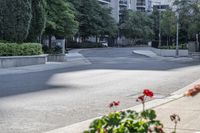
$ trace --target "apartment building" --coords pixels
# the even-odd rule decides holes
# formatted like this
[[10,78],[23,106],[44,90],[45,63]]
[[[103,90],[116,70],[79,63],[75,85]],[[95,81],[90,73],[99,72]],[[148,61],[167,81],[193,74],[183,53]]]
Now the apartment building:
[[[133,10],[136,11],[148,12],[152,10],[152,6],[154,2],[154,0],[98,0],[101,5],[103,6],[112,8],[112,13],[113,19],[114,17],[116,21],[119,22],[120,16],[121,16],[123,11],[127,9]],[[162,1],[164,0],[159,0]]]
[[103,6],[112,8],[112,15],[114,19],[118,22],[119,22],[120,17],[122,14],[123,10],[129,9],[132,10],[136,10],[136,1],[134,0],[98,0],[101,5]]
[[152,6],[151,11],[156,8],[157,9],[161,10],[165,10],[170,7],[172,7],[174,0],[151,0],[151,8]]

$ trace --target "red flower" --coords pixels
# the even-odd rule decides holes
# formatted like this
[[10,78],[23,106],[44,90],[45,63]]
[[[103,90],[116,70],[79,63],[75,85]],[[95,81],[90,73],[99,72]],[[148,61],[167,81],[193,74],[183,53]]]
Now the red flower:
[[144,98],[145,96],[143,94],[141,97],[140,95],[136,101],[139,102],[139,101],[144,102],[145,101]]
[[109,106],[111,108],[114,106],[113,103],[110,103]]
[[115,102],[117,101],[115,101],[113,102],[114,106],[119,106],[120,105],[120,101]]
[[116,107],[120,105],[120,101],[113,101],[113,102],[109,104],[110,109],[111,108],[115,106]]
[[152,97],[154,96],[153,92],[148,89],[145,89],[143,93],[145,96]]

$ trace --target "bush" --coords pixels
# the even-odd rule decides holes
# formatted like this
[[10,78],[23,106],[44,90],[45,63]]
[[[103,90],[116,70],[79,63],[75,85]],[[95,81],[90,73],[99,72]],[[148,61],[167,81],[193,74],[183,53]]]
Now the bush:
[[0,43],[0,56],[22,56],[35,55],[39,55],[43,53],[42,50],[42,45],[37,43],[24,43],[20,44],[14,43]]
[[111,113],[107,116],[105,116],[99,119],[97,119],[91,123],[90,128],[89,130],[84,132],[85,133],[97,133],[95,132],[104,133],[146,133],[151,130],[152,132],[159,133],[163,133],[163,124],[160,123],[160,121],[156,120],[156,114],[154,110],[147,110],[141,113],[138,113],[134,111],[129,110],[127,111],[115,112]]
[[61,54],[62,52],[62,48],[59,46],[57,46],[50,48],[46,45],[45,44],[42,48],[45,54]]
[[67,47],[70,48],[101,48],[104,46],[100,43],[88,42],[78,43],[73,41],[69,41]]
[[[161,46],[157,48],[161,49],[176,49],[176,45],[173,45],[169,46]],[[187,45],[185,44],[180,44],[179,47],[179,49],[187,49]]]

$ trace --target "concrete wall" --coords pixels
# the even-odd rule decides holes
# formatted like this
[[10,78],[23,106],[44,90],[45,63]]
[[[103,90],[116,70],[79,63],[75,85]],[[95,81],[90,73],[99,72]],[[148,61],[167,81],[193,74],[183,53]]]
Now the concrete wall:
[[191,55],[194,60],[199,61],[200,61],[200,52],[192,52]]
[[12,56],[4,57],[0,57],[0,68],[18,67],[22,66],[35,65],[41,64],[45,64],[47,60],[47,56],[45,55],[39,55],[37,56]]
[[[176,50],[164,49],[160,49],[152,48],[152,51],[158,55],[160,56],[167,57],[175,57],[176,55]],[[189,56],[189,54],[188,50],[179,50],[179,56],[181,57],[185,57]]]
[[50,62],[65,62],[66,60],[65,58],[65,54],[56,54],[52,55],[48,55],[47,61]]

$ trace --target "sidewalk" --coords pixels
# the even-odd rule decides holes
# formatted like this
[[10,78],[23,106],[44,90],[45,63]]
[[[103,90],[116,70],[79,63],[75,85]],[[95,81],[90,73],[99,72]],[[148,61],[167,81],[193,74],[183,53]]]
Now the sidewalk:
[[189,62],[194,62],[194,60],[192,58],[188,57],[181,57],[177,58],[173,57],[165,57],[159,56],[153,52],[152,53],[151,49],[146,49],[142,50],[143,49],[139,50],[133,50],[133,54],[134,53],[147,56],[151,58],[157,59],[160,60],[174,61]]
[[76,50],[72,50],[72,51],[68,53],[70,54],[66,54],[66,62],[48,62],[45,64],[38,65],[26,66],[21,67],[5,68],[0,68],[0,75],[13,74],[17,74],[33,72],[45,71],[50,70],[66,68],[71,67],[82,65],[86,65],[91,64],[87,59],[77,52],[80,52]]
[[[158,117],[159,120],[164,124],[166,133],[171,133],[174,125],[170,120],[170,115],[174,114],[178,114],[181,118],[181,122],[178,125],[177,129],[177,133],[200,133],[200,94],[199,94],[194,97],[183,97],[184,92],[191,88],[193,86],[198,83],[200,83],[200,80],[197,81],[187,86],[176,92],[172,93],[169,97],[162,99],[156,99],[151,101],[146,104],[146,108],[152,108],[156,110]],[[74,124],[63,128],[57,129],[47,132],[45,133],[81,133],[85,130],[88,129],[89,124],[96,118]],[[128,109],[139,111],[141,111],[142,107],[140,104],[136,106]]]

